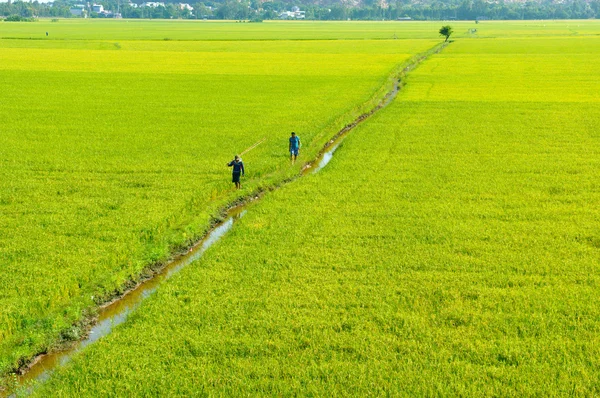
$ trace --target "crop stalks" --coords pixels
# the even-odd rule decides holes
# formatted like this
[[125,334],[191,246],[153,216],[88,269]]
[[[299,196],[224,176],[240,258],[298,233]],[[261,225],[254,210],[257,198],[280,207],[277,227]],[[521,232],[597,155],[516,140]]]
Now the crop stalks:
[[[62,351],[72,347],[75,343],[88,337],[90,329],[96,324],[98,311],[121,299],[134,290],[140,285],[159,274],[166,266],[178,259],[205,238],[233,211],[247,206],[260,199],[267,193],[278,189],[298,179],[307,174],[333,146],[341,142],[347,134],[378,111],[391,103],[398,93],[406,84],[404,80],[407,74],[432,55],[440,52],[451,42],[442,42],[429,50],[416,55],[396,67],[389,76],[381,90],[376,93],[370,102],[376,102],[374,106],[368,111],[361,114],[352,122],[345,125],[325,143],[313,160],[305,163],[298,174],[278,181],[266,186],[258,187],[250,193],[231,201],[216,212],[212,217],[207,227],[201,236],[189,240],[184,244],[172,248],[171,255],[167,258],[153,263],[144,268],[139,275],[124,282],[119,288],[105,294],[97,296],[93,299],[97,306],[86,310],[81,320],[62,332],[56,342],[48,349],[30,358],[21,358],[16,368],[7,375],[0,379],[0,397],[10,394],[18,389],[17,375],[23,375],[45,355],[49,353]],[[386,92],[381,98],[381,91]]]

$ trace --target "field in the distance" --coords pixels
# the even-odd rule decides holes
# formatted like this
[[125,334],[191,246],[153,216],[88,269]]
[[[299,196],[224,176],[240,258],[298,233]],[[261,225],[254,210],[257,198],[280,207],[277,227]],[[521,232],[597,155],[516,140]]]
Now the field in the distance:
[[[350,134],[327,168],[265,195],[206,256],[163,285],[125,324],[75,358],[37,391],[38,396],[299,395],[473,395],[478,396],[597,395],[600,314],[595,304],[600,276],[597,227],[600,196],[598,185],[599,66],[600,26],[594,21],[581,22],[586,32],[575,36],[569,21],[553,24],[550,33],[541,33],[545,22],[477,24],[479,37],[466,37],[461,27],[456,42],[411,71],[397,100]],[[434,43],[413,40],[335,41],[327,52],[356,58],[354,80],[377,74],[361,97],[347,74],[330,91],[348,86],[357,91],[353,103],[365,102],[385,81],[386,72],[359,63],[396,53],[405,57]],[[330,123],[321,107],[307,108],[321,84],[352,66],[333,65],[322,71],[296,63],[288,67],[314,78],[327,73],[304,98],[300,86],[293,94],[302,101],[302,114],[325,119],[307,149],[315,151]],[[252,184],[260,185],[295,172],[277,152],[284,140],[255,152],[247,161],[266,168]],[[216,152],[231,138],[233,146],[244,133],[214,130]],[[338,34],[345,29],[387,30],[392,24],[338,24]],[[251,53],[278,43],[230,44]],[[188,217],[208,213],[209,200],[188,209]],[[161,145],[175,145],[159,165],[165,165],[182,150],[166,138]],[[125,164],[129,152],[116,153],[113,165]],[[256,95],[272,81],[266,79],[246,95]],[[170,42],[124,43],[138,48]],[[279,102],[272,104],[273,114],[289,110]],[[164,173],[152,182],[174,180],[173,174]],[[186,62],[180,62],[173,72],[185,75]],[[143,137],[159,143],[149,126]],[[230,197],[226,181],[216,194]],[[160,134],[165,125],[156,119],[152,125]],[[173,47],[183,52],[190,43],[177,42]],[[232,62],[223,61],[217,69],[227,71]],[[282,30],[302,25],[272,24]],[[141,174],[153,164],[149,161],[136,171]],[[221,178],[220,166],[215,166],[212,177]],[[140,194],[151,192],[152,186],[140,186]],[[156,236],[169,235],[170,228],[158,230]],[[418,24],[406,25],[411,37]],[[197,164],[198,170],[211,167],[209,162]],[[339,115],[347,113],[341,98]],[[254,122],[272,122],[256,115]],[[86,41],[87,46],[110,43]],[[201,74],[208,70],[197,61]]]
[[[353,40],[410,39],[439,39],[438,29],[445,22],[421,22],[417,21],[403,22],[390,21],[384,22],[350,21],[338,22],[282,21],[267,21],[263,23],[238,23],[231,21],[201,21],[181,20],[177,21],[153,20],[101,20],[64,19],[57,22],[42,19],[39,23],[0,24],[0,39],[9,38],[42,40],[68,40],[91,41],[138,40],[185,41],[208,40],[212,41],[285,40]],[[454,38],[539,37],[586,35],[598,35],[597,22],[593,20],[573,20],[543,21],[487,21],[476,25],[474,21],[457,21],[449,22],[454,28]]]
[[[137,40],[131,31],[123,42],[51,38],[47,40],[1,40],[0,85],[0,210],[3,218],[0,227],[0,369],[3,373],[39,352],[49,351],[58,340],[76,338],[79,331],[70,327],[83,317],[84,313],[156,261],[165,259],[174,248],[200,237],[220,208],[257,188],[271,185],[298,172],[301,163],[291,168],[286,155],[289,131],[298,131],[304,144],[302,161],[314,155],[330,135],[383,95],[394,69],[413,54],[427,50],[437,42],[432,40],[326,41],[265,41],[173,42]],[[267,141],[244,157],[248,170],[243,192],[233,192],[226,161],[265,137]],[[52,26],[76,26],[82,39],[91,34],[101,36],[126,20],[103,24],[62,21]],[[45,28],[40,24],[0,24],[0,36],[18,36],[20,28]],[[179,23],[145,22],[140,33],[176,30]]]

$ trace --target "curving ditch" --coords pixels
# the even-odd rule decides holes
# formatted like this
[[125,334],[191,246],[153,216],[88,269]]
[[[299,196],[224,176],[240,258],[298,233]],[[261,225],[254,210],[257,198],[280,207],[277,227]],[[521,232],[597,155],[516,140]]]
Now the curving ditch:
[[127,320],[130,314],[140,306],[142,302],[153,294],[161,284],[169,279],[187,266],[201,257],[205,251],[221,239],[246,212],[243,206],[230,208],[224,221],[214,226],[212,230],[200,241],[190,248],[188,252],[177,257],[163,268],[153,277],[141,283],[120,298],[100,308],[96,323],[90,330],[88,337],[65,350],[39,356],[24,374],[17,376],[17,382],[20,387],[30,385],[34,382],[42,382],[49,378],[53,370],[69,362],[74,355],[103,337],[111,333],[114,328]]
[[[261,194],[253,194],[242,203],[229,208],[223,221],[215,224],[205,237],[189,249],[189,251],[176,257],[168,263],[151,278],[144,281],[125,293],[122,297],[100,307],[97,318],[87,337],[61,351],[39,355],[30,365],[21,370],[21,374],[14,375],[15,388],[19,390],[19,394],[31,392],[37,383],[42,382],[49,378],[53,370],[68,363],[75,354],[112,332],[116,326],[126,321],[131,313],[139,307],[143,301],[152,295],[160,285],[187,266],[201,257],[207,249],[220,240],[246,212],[246,208],[249,203],[260,198]],[[439,52],[449,43],[442,43],[426,53],[415,56],[400,73],[400,77],[394,80],[393,89],[387,93],[380,103],[369,112],[361,115],[352,123],[345,126],[331,139],[324,146],[315,159],[304,166],[298,176],[283,183],[291,182],[304,175],[317,173],[327,166],[347,134],[359,124],[392,102],[402,87],[402,77],[431,55]],[[0,397],[4,395],[0,389]],[[9,397],[16,397],[15,393]]]

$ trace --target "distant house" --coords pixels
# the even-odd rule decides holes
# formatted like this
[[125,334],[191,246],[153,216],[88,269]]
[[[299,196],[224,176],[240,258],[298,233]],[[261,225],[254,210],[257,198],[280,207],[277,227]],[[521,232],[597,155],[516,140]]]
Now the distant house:
[[104,10],[103,6],[102,5],[94,4],[92,6],[92,12],[98,13],[102,13]]
[[409,21],[413,19],[410,17],[398,17],[397,20],[400,21]]
[[141,7],[147,7],[154,8],[161,7],[165,7],[165,3],[163,2],[145,2],[141,4]]
[[179,3],[178,6],[179,9],[182,10],[187,10],[191,12],[195,9],[187,3]]
[[70,10],[71,15],[76,16],[83,17],[87,17],[86,11],[85,9],[85,5],[75,5],[71,7]]
[[305,19],[305,11],[300,11],[298,7],[294,7],[293,6],[292,11],[285,11],[279,14],[279,19]]

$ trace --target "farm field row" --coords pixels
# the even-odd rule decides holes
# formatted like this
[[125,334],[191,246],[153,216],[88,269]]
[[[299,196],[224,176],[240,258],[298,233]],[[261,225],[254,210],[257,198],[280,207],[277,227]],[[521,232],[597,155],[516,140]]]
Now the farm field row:
[[[58,22],[43,19],[36,23],[0,23],[0,38],[36,39],[38,41],[76,40],[81,41],[134,40],[185,41],[190,40],[235,41],[258,40],[315,40],[415,39],[438,39],[439,22],[429,22],[415,21],[408,22],[388,21],[384,22],[350,21],[315,22],[307,21],[267,21],[263,23],[237,23],[233,21],[201,21],[183,20],[179,21],[153,20],[101,20],[63,19]],[[545,21],[485,21],[477,24],[473,21],[451,21],[457,38],[486,37],[515,37],[585,35],[598,35],[598,20],[563,20]]]
[[[333,45],[327,41],[315,41],[296,49],[293,42],[264,43],[264,48],[248,41],[246,53],[236,42],[190,42],[186,52],[163,46],[163,42],[135,41],[112,47],[110,52],[94,45],[78,46],[83,40],[45,41],[33,47],[29,40],[1,40],[0,106],[0,266],[0,374],[18,366],[37,353],[49,350],[60,340],[77,339],[80,330],[74,326],[98,304],[122,291],[128,280],[137,280],[148,266],[166,259],[172,251],[201,237],[218,211],[238,198],[297,174],[301,164],[291,167],[287,158],[287,141],[290,131],[298,131],[304,145],[302,161],[316,154],[328,137],[380,99],[391,84],[390,75],[406,59],[435,45],[439,40],[378,41],[377,52],[370,51],[370,41]],[[233,191],[226,163],[236,154],[265,137],[267,141],[243,157],[249,168],[242,192]],[[98,24],[77,25],[81,38],[96,31]],[[22,25],[0,24],[1,35],[20,30]],[[147,29],[174,29],[179,24],[147,24]]]
[[[600,310],[595,301],[600,293],[599,241],[600,202],[599,109],[597,95],[598,56],[577,45],[566,49],[564,39],[527,39],[514,45],[501,40],[459,40],[412,71],[397,101],[349,134],[325,170],[299,180],[265,196],[202,258],[165,284],[126,323],[73,360],[37,391],[37,396],[207,395],[334,395],[477,396],[598,395]],[[589,44],[597,47],[599,39],[587,39]]]

